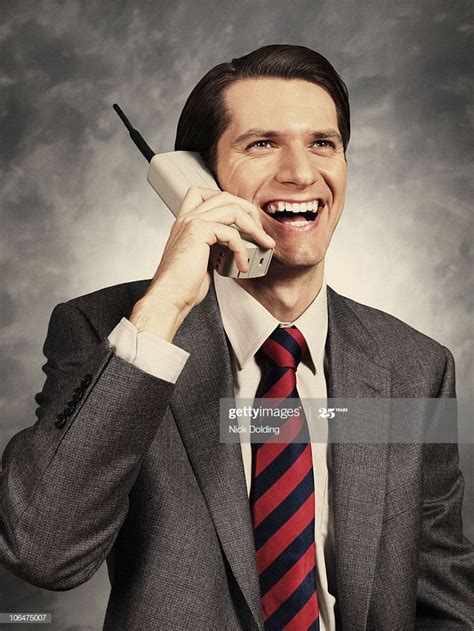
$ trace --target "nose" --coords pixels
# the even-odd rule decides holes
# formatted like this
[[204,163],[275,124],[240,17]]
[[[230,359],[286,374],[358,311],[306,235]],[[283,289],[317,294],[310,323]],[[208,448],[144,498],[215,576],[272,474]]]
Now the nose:
[[299,148],[294,147],[282,150],[276,176],[277,181],[283,184],[292,184],[302,188],[312,185],[318,177],[316,168],[307,149],[303,147]]

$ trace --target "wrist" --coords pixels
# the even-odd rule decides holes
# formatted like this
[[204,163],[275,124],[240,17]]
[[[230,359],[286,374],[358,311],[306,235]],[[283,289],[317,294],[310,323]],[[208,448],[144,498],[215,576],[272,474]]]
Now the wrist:
[[129,319],[139,332],[148,331],[171,343],[186,314],[175,305],[160,298],[150,295],[146,295],[135,304]]

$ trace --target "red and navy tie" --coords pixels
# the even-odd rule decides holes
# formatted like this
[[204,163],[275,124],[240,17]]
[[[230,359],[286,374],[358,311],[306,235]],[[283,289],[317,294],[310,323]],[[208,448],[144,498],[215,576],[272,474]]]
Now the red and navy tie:
[[[315,537],[314,533],[315,515],[314,483],[311,446],[304,411],[301,405],[301,413],[288,419],[281,428],[279,443],[271,438],[260,444],[252,444],[252,480],[250,500],[265,631],[319,631],[319,614],[316,578]],[[278,327],[264,343],[259,351],[268,359],[269,370],[259,387],[260,398],[280,399],[283,405],[291,403],[295,406],[295,400],[299,398],[296,386],[296,369],[306,349],[305,338],[295,326],[283,328]],[[283,434],[285,442],[280,442]]]

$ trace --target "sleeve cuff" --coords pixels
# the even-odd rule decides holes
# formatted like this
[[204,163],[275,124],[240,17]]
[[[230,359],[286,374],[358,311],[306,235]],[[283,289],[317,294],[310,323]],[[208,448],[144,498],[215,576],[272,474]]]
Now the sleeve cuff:
[[148,331],[139,332],[127,318],[123,318],[108,336],[108,340],[117,356],[124,360],[129,362],[144,371],[158,378],[172,383],[176,382],[189,356],[189,353],[152,333]]

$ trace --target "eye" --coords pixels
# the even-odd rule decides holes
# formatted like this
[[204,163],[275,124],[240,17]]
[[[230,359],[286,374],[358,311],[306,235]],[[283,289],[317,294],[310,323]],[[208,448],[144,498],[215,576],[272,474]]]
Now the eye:
[[249,149],[257,147],[255,148],[260,148],[264,149],[272,147],[271,146],[271,142],[267,140],[261,139],[255,141],[251,143],[245,148]]
[[323,148],[324,149],[328,148],[333,149],[335,148],[335,144],[331,141],[322,139],[314,141],[314,145],[319,148]]

